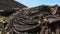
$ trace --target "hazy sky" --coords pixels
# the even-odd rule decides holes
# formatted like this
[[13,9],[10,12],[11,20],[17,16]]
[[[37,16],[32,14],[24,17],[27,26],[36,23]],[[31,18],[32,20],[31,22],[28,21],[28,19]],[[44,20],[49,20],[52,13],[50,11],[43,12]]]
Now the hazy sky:
[[46,5],[52,5],[56,4],[60,5],[60,0],[15,0],[29,7],[33,7],[45,4]]

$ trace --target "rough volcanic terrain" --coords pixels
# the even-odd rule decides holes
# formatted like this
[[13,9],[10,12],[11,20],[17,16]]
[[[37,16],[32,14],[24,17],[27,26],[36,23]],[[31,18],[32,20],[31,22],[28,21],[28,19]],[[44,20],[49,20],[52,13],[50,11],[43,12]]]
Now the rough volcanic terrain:
[[[1,11],[0,12],[0,34],[60,34],[60,6],[57,5],[54,5],[55,6],[41,5],[42,6],[32,7],[32,8],[28,8],[25,6],[13,0],[1,0],[0,5],[2,7],[0,8]],[[1,12],[2,10],[4,10],[3,12]],[[13,13],[12,11],[14,11]],[[11,11],[9,12],[9,11]],[[5,2],[5,3],[4,3]],[[7,4],[8,4],[8,5]],[[17,9],[18,8],[18,9]],[[6,10],[6,11],[5,10]],[[8,11],[8,12],[7,12]],[[12,13],[11,12],[12,12]]]

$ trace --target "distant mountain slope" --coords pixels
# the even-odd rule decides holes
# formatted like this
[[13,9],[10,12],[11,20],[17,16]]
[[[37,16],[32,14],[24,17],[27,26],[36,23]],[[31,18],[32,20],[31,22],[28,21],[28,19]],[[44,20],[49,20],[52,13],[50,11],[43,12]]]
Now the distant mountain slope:
[[24,8],[24,7],[28,7],[24,5],[13,0],[0,0],[0,12],[11,10]]

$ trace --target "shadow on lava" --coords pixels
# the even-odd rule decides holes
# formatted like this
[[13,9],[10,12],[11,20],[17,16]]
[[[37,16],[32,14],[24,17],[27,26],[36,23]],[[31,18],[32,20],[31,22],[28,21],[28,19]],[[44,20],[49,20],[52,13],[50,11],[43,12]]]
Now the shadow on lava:
[[49,24],[48,23],[48,28],[52,30],[50,31],[55,31],[55,28],[56,30],[59,26],[60,28],[60,21],[56,21],[56,22]]
[[37,34],[35,33],[40,32],[41,28],[39,27],[38,27],[37,28],[29,30],[28,33],[32,33]]

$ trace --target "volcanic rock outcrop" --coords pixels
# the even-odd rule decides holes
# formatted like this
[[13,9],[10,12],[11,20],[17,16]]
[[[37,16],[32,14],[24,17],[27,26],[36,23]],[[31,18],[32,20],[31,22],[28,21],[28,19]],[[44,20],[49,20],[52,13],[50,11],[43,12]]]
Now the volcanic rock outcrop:
[[[58,12],[60,11],[58,11],[60,6],[42,6],[44,5],[32,8],[25,8],[20,10],[16,13],[15,13],[8,17],[10,18],[8,21],[7,19],[8,25],[6,27],[8,26],[9,27],[5,30],[9,30],[10,33],[13,34],[11,33],[16,34],[60,34],[60,24],[59,26],[60,22],[60,14]],[[57,7],[58,7],[58,8],[57,9]],[[52,9],[53,9],[53,10],[52,11]],[[54,14],[53,15],[53,13],[54,13]],[[11,18],[11,17],[12,17],[13,18]],[[57,33],[57,31],[58,31],[58,32]]]
[[57,5],[53,6],[43,5],[35,7],[29,8],[28,8],[20,3],[19,3],[14,0],[0,0],[0,34],[60,34],[60,6]]

